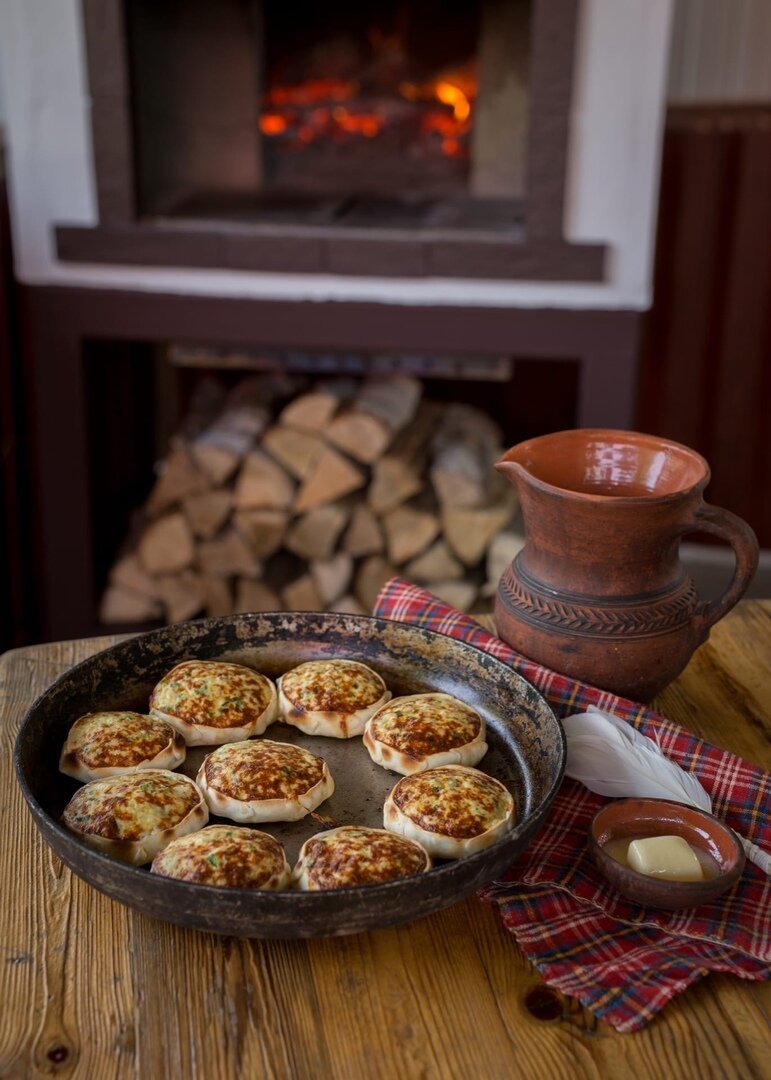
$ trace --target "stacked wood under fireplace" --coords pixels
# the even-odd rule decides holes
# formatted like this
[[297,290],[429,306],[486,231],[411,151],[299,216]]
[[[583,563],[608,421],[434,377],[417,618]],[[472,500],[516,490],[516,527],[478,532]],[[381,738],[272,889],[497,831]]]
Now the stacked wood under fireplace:
[[504,565],[522,545],[514,493],[491,467],[502,451],[502,430],[484,411],[465,403],[433,400],[418,378],[401,374],[315,379],[278,371],[241,377],[226,394],[219,384],[202,380],[183,431],[176,434],[157,468],[157,479],[112,570],[100,606],[104,623],[174,622],[202,615],[225,615],[236,611],[327,610],[368,613],[382,584],[396,572],[428,586],[438,595],[466,611],[491,594]]

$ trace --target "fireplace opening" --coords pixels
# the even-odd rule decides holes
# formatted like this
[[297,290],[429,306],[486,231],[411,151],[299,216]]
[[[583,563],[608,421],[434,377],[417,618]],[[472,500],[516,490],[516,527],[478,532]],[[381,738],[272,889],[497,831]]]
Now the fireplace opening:
[[376,5],[288,5],[272,0],[125,0],[139,211],[141,216],[323,225],[515,229],[522,218],[531,0],[479,0],[475,2],[382,0]]

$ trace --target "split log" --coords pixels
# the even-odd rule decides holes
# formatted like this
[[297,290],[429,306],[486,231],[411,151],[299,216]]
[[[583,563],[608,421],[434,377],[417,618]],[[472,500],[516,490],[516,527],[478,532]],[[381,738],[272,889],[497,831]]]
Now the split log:
[[380,458],[394,437],[414,417],[422,392],[422,386],[419,380],[407,376],[395,375],[386,377],[371,377],[362,382],[348,408],[333,419],[326,431],[328,441],[346,452],[356,460],[371,465]]
[[235,599],[233,607],[233,612],[257,612],[278,611],[282,610],[282,604],[277,593],[262,580],[243,577],[236,582]]
[[157,600],[157,587],[154,579],[143,567],[135,551],[124,556],[117,561],[109,572],[109,580],[110,584],[140,595],[150,600]]
[[321,391],[314,391],[299,396],[289,403],[280,414],[279,419],[280,424],[291,429],[312,433],[319,433],[325,430],[337,409],[339,402],[334,395]]
[[192,618],[200,612],[205,604],[205,591],[202,576],[192,570],[186,570],[176,574],[168,574],[160,575],[157,580],[158,590],[164,609],[167,622],[172,623],[181,622]]
[[99,614],[100,621],[106,624],[138,623],[154,621],[160,618],[163,610],[160,601],[119,584],[109,584],[102,595]]
[[322,455],[326,444],[318,435],[294,430],[288,427],[275,426],[266,431],[261,441],[261,446],[293,476],[301,481],[307,478]]
[[498,502],[488,507],[476,508],[442,508],[441,517],[444,535],[450,547],[462,562],[468,567],[477,565],[483,557],[492,538],[507,525],[518,505],[513,490],[506,491]]
[[322,601],[322,607],[326,608],[344,594],[350,585],[353,571],[353,561],[350,555],[344,552],[340,552],[328,559],[322,560],[318,559],[310,561],[310,572]]
[[348,511],[338,503],[331,503],[312,510],[298,518],[293,524],[286,536],[285,545],[287,549],[301,558],[308,560],[318,559],[322,560],[327,559],[332,555],[338,538],[348,518]]
[[225,577],[237,575],[254,575],[260,572],[260,567],[250,548],[239,532],[231,526],[219,536],[211,540],[200,542],[197,549],[197,561],[206,575]]
[[376,418],[394,434],[406,426],[414,417],[422,395],[422,385],[420,381],[410,376],[396,374],[388,376],[373,377],[368,379],[361,385],[352,406],[359,412],[367,413]]
[[145,504],[145,510],[149,516],[154,516],[174,506],[184,499],[207,490],[210,484],[207,478],[198,468],[186,443],[178,438],[172,441],[170,452],[157,467],[157,479]]
[[434,403],[423,402],[417,412],[415,418],[396,438],[385,455],[373,465],[372,476],[367,495],[370,507],[377,513],[384,513],[400,505],[423,490],[425,485],[424,476],[429,442],[440,419],[441,409]]
[[196,463],[214,485],[220,486],[233,474],[269,423],[270,415],[265,407],[247,401],[242,404],[230,404],[210,426],[193,441],[191,451]]
[[354,380],[345,378],[327,380],[316,384],[312,391],[299,395],[289,402],[279,415],[279,423],[290,428],[313,433],[322,434],[342,403],[354,394],[356,387]]
[[289,513],[283,510],[240,510],[233,515],[233,524],[247,544],[255,558],[259,560],[267,559],[281,547],[289,521]]
[[388,556],[390,561],[397,566],[411,559],[426,548],[436,537],[440,530],[440,523],[437,517],[430,512],[407,506],[400,506],[386,514],[382,519],[385,531]]
[[253,450],[246,457],[237,478],[234,493],[235,506],[239,509],[280,509],[290,507],[294,494],[294,483],[282,468],[261,450]]
[[302,512],[329,503],[362,487],[367,482],[364,473],[350,461],[331,447],[328,447],[317,462],[314,468],[301,487],[294,502],[295,512]]
[[286,609],[290,611],[318,611],[323,609],[323,601],[313,579],[308,573],[289,583],[283,590],[282,596]]
[[430,548],[411,560],[404,568],[404,576],[419,583],[427,584],[439,581],[455,581],[461,579],[465,573],[465,569],[463,565],[453,554],[444,538],[436,541]]
[[363,412],[350,411],[337,416],[327,428],[326,437],[328,441],[361,463],[372,464],[380,458],[392,439],[392,430],[376,417]]
[[192,565],[195,555],[192,533],[185,517],[181,512],[177,511],[165,515],[149,524],[141,534],[137,547],[137,555],[142,568],[149,574],[155,575],[180,571]]
[[394,566],[382,557],[376,555],[363,560],[357,571],[355,581],[355,595],[367,613],[371,613],[384,583],[396,574],[396,570]]
[[342,541],[344,549],[353,557],[379,554],[384,549],[384,539],[382,530],[377,517],[366,503],[359,503],[354,510],[349,527]]
[[232,508],[232,493],[225,489],[216,489],[193,495],[182,501],[182,509],[194,535],[205,540],[214,537],[230,515]]
[[492,467],[502,454],[500,429],[493,421],[478,409],[461,404],[448,405],[443,417],[441,427],[434,438],[432,447],[434,454],[429,476],[441,505],[452,507],[479,507],[489,504],[505,482]]

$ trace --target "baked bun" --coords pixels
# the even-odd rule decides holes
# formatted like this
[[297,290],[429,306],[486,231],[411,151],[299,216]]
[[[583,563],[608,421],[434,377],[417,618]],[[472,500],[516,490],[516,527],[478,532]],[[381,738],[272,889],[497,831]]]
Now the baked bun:
[[144,770],[93,781],[80,788],[67,805],[62,815],[63,824],[91,846],[126,862],[139,866],[148,862],[173,839],[195,831],[205,825],[209,816],[206,804],[194,782],[183,774],[162,770]]
[[476,769],[458,765],[448,765],[402,778],[391,791],[384,806],[385,828],[420,842],[433,857],[451,859],[474,853],[487,847],[504,835],[513,825],[515,814],[514,800],[510,793],[499,781]]
[[293,882],[298,889],[309,891],[374,884],[425,872],[432,867],[431,858],[421,845],[387,830],[356,826],[342,826],[313,836],[303,844],[292,876]]
[[241,740],[263,733],[278,716],[276,687],[268,678],[251,668],[238,664],[217,661],[187,660],[177,665],[161,679],[152,692],[150,700],[150,714],[169,723],[182,734],[187,745],[214,745]]
[[228,887],[279,890],[287,888],[290,882],[290,868],[282,845],[278,840],[264,832],[250,828],[227,825],[211,825],[192,834],[174,840],[154,858],[151,868],[152,873],[181,880],[220,887]]
[[333,793],[335,785],[326,763],[320,758],[300,746],[262,739],[223,745],[206,756],[195,779],[213,813],[240,822],[294,821],[304,817]]
[[182,735],[166,722],[150,716],[131,711],[101,711],[81,716],[71,727],[61,752],[59,765],[60,771],[84,783],[96,779],[149,769],[173,770],[185,760],[186,748]]
[[288,723],[311,735],[345,738],[361,735],[367,722],[374,712],[392,697],[382,678],[365,664],[347,659],[332,659],[306,662],[285,673],[278,679],[279,705],[282,718]]
[[448,764],[475,765],[487,751],[484,720],[473,708],[448,694],[435,692],[394,698],[371,717],[366,726],[363,741],[373,761],[385,768],[407,775]]

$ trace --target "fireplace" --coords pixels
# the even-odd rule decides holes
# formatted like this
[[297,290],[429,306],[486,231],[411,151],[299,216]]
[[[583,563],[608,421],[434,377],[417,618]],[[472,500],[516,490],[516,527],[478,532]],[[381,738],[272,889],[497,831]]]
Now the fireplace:
[[566,242],[563,231],[569,115],[578,6],[575,0],[473,0],[469,2],[385,0],[376,5],[295,6],[267,0],[83,0],[99,219],[97,228],[57,227],[57,253],[63,261],[372,276],[599,282],[606,276],[603,244]]
[[527,0],[479,0],[465,4],[437,0],[416,4],[385,0],[378,5],[290,6],[271,0],[221,0],[216,5],[204,0],[125,0],[133,124],[136,138],[138,211],[141,215],[389,227],[515,228],[522,220],[531,3]]

